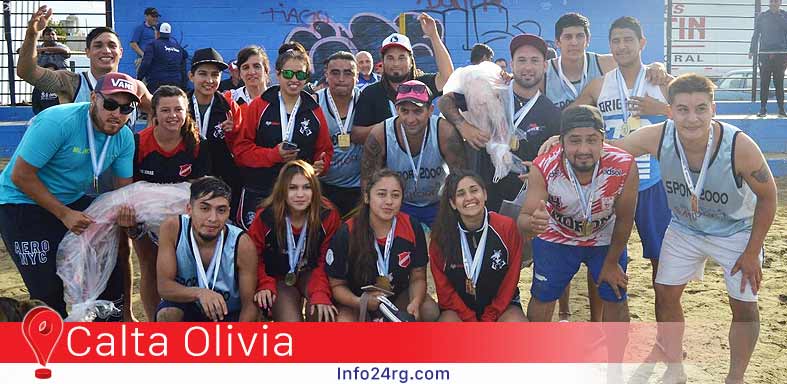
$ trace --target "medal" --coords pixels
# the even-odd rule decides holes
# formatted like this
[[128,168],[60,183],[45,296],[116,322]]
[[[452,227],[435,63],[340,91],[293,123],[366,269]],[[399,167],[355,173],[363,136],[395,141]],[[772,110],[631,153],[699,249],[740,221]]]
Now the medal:
[[466,293],[470,295],[475,296],[476,293],[475,288],[471,279],[467,278],[465,281],[465,289]]
[[588,221],[584,221],[580,223],[581,229],[581,234],[583,237],[587,237],[591,235],[593,227],[592,222]]
[[330,88],[326,88],[325,95],[330,108],[340,132],[338,136],[338,146],[342,149],[348,149],[350,146],[350,137],[349,133],[354,114],[354,106],[356,102],[356,94],[354,89],[352,94],[346,117],[344,122],[342,122],[338,108],[330,92]]
[[593,172],[590,186],[587,189],[587,191],[583,191],[580,183],[574,172],[573,167],[567,159],[564,159],[564,165],[569,180],[574,186],[575,192],[577,193],[582,213],[584,217],[580,225],[580,235],[584,237],[589,236],[592,232],[592,211],[593,195],[596,189],[597,176],[600,165],[600,160],[596,162]]
[[629,128],[629,132],[639,129],[641,126],[641,120],[639,116],[630,116],[627,121],[627,124]]
[[634,96],[641,97],[643,92],[645,80],[645,71],[644,66],[640,65],[640,69],[633,88],[630,95],[624,77],[619,69],[615,69],[616,73],[615,73],[618,85],[619,93],[623,115],[624,123],[616,132],[616,138],[624,137],[634,130],[640,128],[641,122],[639,116],[628,109],[630,96]]
[[88,132],[87,132],[89,148],[93,173],[93,186],[95,193],[99,193],[98,182],[98,178],[103,169],[108,149],[113,136],[107,136],[100,154],[97,158],[96,152],[95,137],[92,120],[88,112],[87,125]]
[[[680,140],[679,134],[675,133],[675,145],[678,149],[684,180],[688,187],[690,195],[690,211],[689,216],[691,220],[696,220],[700,213],[699,204],[699,196],[701,195],[706,178],[711,156],[712,156],[714,130],[713,123],[711,122],[706,149],[700,171],[696,184],[694,183],[690,173],[688,162],[684,149]],[[674,126],[674,123],[671,119],[666,122]]]
[[517,151],[519,148],[519,140],[517,136],[515,135],[511,137],[510,144],[510,149],[513,151]]
[[297,280],[297,276],[296,273],[292,272],[288,272],[285,277],[285,284],[288,286],[293,286],[295,285]]
[[291,112],[290,118],[288,118],[286,107],[283,99],[279,93],[279,101],[280,117],[281,129],[282,141],[292,142],[293,135],[295,122],[297,115],[301,102],[300,95],[298,98]]
[[345,150],[350,148],[350,135],[345,133],[343,133],[338,135],[338,145],[341,149],[345,149]]
[[377,276],[375,286],[384,290],[391,292],[393,292],[392,283],[390,278],[386,276]]
[[480,274],[485,251],[487,235],[489,226],[488,223],[488,213],[485,208],[484,215],[484,220],[481,238],[476,248],[475,253],[471,253],[467,236],[468,231],[463,228],[461,222],[457,223],[460,236],[460,243],[463,260],[463,265],[466,277],[465,282],[465,291],[469,294],[475,296],[475,290]]
[[616,133],[616,137],[624,137],[628,135],[631,131],[631,129],[628,123],[623,123],[623,124],[619,126],[618,132]]

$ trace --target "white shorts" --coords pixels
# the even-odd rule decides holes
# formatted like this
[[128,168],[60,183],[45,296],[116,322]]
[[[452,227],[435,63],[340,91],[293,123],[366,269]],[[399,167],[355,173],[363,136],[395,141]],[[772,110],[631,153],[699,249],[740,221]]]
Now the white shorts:
[[[723,268],[727,291],[729,296],[740,301],[751,302],[757,302],[757,295],[753,293],[748,282],[744,293],[740,292],[742,272],[738,271],[735,275],[731,275],[731,270],[745,249],[751,234],[747,231],[741,232],[728,237],[690,234],[675,228],[673,224],[670,224],[665,234],[660,255],[656,283],[667,285],[683,285],[692,280],[702,280],[706,259],[711,258]],[[764,258],[762,249],[759,256],[760,266]]]

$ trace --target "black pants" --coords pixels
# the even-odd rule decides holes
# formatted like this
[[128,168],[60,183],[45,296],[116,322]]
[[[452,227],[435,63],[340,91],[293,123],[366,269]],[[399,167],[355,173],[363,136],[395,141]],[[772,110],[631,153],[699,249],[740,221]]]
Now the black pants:
[[778,106],[781,111],[784,107],[784,82],[785,70],[787,67],[787,55],[783,54],[761,54],[759,58],[761,81],[760,88],[761,108],[765,109],[767,104],[771,78],[775,86],[775,93]]
[[321,182],[322,193],[326,197],[337,207],[342,218],[346,216],[356,208],[361,200],[361,194],[360,187],[348,188],[340,187]]
[[[33,204],[2,204],[0,208],[0,232],[5,246],[12,258],[28,290],[31,299],[39,299],[58,312],[63,317],[67,316],[64,294],[63,282],[57,274],[56,258],[58,246],[68,231],[62,222],[44,208]],[[107,284],[105,291],[98,298],[111,301],[121,310],[123,306],[123,280],[119,263],[117,263]],[[81,211],[88,207],[93,200],[89,197],[85,196],[67,206],[72,209]],[[121,317],[104,320],[121,321]]]

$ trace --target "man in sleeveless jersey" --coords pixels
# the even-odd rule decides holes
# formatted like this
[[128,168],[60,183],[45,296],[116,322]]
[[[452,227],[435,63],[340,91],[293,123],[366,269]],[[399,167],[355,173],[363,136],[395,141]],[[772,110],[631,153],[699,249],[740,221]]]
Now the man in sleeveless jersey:
[[[662,331],[668,361],[679,363],[670,365],[665,375],[670,382],[685,382],[686,378],[681,362],[684,315],[680,300],[688,281],[702,279],[705,261],[710,257],[723,268],[732,317],[729,339],[731,361],[726,383],[744,383],[744,375],[759,335],[759,312],[757,302],[762,276],[763,242],[775,215],[777,204],[776,185],[761,151],[751,138],[734,126],[713,120],[716,110],[713,98],[714,84],[706,78],[693,73],[677,77],[669,86],[668,95],[670,121],[644,127],[613,143],[634,155],[650,154],[658,158],[672,218],[664,238],[655,286],[657,321],[663,324]],[[668,323],[679,324],[672,328]]]
[[592,106],[575,106],[564,110],[561,119],[560,145],[534,159],[534,168],[529,177],[528,193],[518,220],[519,227],[529,236],[536,236],[533,240],[534,275],[527,313],[529,321],[551,321],[555,304],[583,262],[587,266],[604,302],[603,321],[630,321],[626,293],[628,281],[625,271],[627,263],[626,244],[631,231],[637,195],[638,174],[635,161],[628,153],[604,143],[604,126],[600,112]]
[[351,53],[344,51],[339,51],[330,56],[325,62],[325,73],[328,86],[316,93],[318,102],[324,113],[333,146],[334,152],[328,172],[320,177],[323,194],[337,206],[341,215],[345,216],[358,205],[360,198],[360,168],[363,146],[351,142],[352,121],[360,90],[356,88],[358,78],[358,66],[355,58]]
[[191,195],[186,210],[187,214],[169,218],[162,223],[160,231],[157,272],[158,290],[162,300],[158,307],[156,321],[237,321],[248,322],[257,320],[258,311],[252,300],[257,282],[257,257],[254,243],[239,227],[229,224],[231,192],[229,186],[218,178],[207,176],[194,181],[190,187]]
[[[618,67],[591,81],[574,103],[594,105],[598,107],[604,119],[607,139],[617,139],[644,125],[664,121],[666,113],[666,87],[646,80],[646,69],[641,60],[642,51],[646,43],[639,20],[626,15],[614,21],[610,28],[609,35],[610,50]],[[652,280],[655,280],[662,241],[670,218],[664,187],[660,182],[659,162],[648,154],[636,159],[639,172],[639,192],[635,217],[635,221],[642,244],[644,258],[649,259],[652,267]],[[599,302],[594,300],[595,295],[591,294],[591,313],[594,320],[598,320],[600,313]]]
[[400,84],[396,98],[396,109],[397,115],[374,125],[364,146],[361,167],[361,183],[365,183],[377,169],[388,168],[401,174],[405,182],[404,201],[401,210],[427,225],[431,225],[439,205],[439,191],[447,174],[448,169],[465,167],[464,149],[459,135],[452,124],[444,119],[433,115],[432,93],[423,82],[412,80]]

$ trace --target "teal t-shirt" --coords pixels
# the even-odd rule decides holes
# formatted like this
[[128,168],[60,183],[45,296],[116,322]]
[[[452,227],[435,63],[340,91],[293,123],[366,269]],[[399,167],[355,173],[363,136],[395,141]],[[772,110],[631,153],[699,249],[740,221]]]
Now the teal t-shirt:
[[[33,200],[18,188],[10,179],[16,160],[20,157],[33,166],[39,169],[38,176],[49,191],[63,204],[70,204],[84,195],[86,190],[90,188],[93,178],[93,172],[87,134],[88,124],[89,103],[71,103],[57,106],[44,110],[32,120],[10,161],[0,176],[0,204],[36,204]],[[124,126],[111,140],[101,172],[111,167],[115,176],[122,178],[131,178],[133,173],[134,140],[132,131]],[[96,156],[100,156],[101,151],[108,136],[94,129]]]

